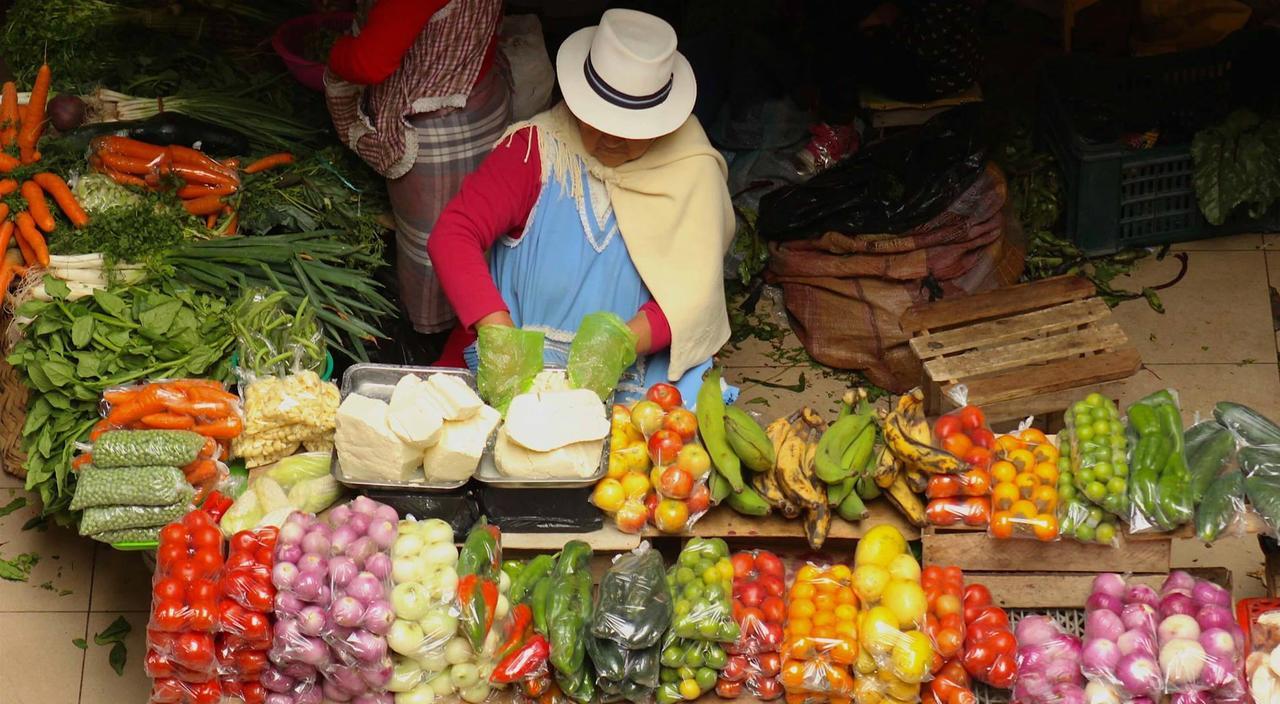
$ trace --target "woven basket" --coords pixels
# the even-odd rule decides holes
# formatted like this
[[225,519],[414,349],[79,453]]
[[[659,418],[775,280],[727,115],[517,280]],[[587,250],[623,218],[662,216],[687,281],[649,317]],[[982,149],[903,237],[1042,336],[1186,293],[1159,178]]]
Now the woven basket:
[[26,475],[25,461],[27,456],[21,451],[21,436],[24,423],[28,392],[21,380],[18,371],[12,367],[0,355],[0,464],[5,472],[23,479]]

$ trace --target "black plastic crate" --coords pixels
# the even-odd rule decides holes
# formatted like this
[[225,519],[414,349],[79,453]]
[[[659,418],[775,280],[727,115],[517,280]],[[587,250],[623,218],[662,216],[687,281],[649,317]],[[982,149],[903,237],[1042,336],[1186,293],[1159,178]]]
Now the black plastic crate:
[[[1189,147],[1195,132],[1218,121],[1239,106],[1265,101],[1272,82],[1261,80],[1260,68],[1276,58],[1275,34],[1268,32],[1241,33],[1212,48],[1156,56],[1109,59],[1072,54],[1049,62],[1043,74],[1040,91],[1041,135],[1063,169],[1065,192],[1066,235],[1088,254],[1106,254],[1128,247],[1152,246],[1235,233],[1273,229],[1272,223],[1238,216],[1220,226],[1210,226],[1199,210],[1192,178],[1194,166]],[[1134,148],[1125,142],[1125,137],[1157,129],[1156,147],[1148,149]]]

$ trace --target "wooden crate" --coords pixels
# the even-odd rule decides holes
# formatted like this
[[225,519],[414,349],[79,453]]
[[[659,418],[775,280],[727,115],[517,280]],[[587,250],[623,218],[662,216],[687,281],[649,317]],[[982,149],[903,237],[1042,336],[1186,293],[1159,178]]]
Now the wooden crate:
[[909,345],[920,364],[927,413],[934,416],[956,407],[947,394],[962,383],[967,389],[968,402],[982,406],[991,423],[1062,411],[1089,391],[1108,391],[1100,385],[1130,377],[1141,367],[1141,357],[1118,325],[1111,321],[1110,309],[1096,294],[1094,286],[1086,279],[1068,275],[967,296],[911,306],[902,316],[901,327],[913,335]]
[[1100,572],[1167,573],[1170,569],[1173,537],[1170,533],[1121,537],[1119,547],[1083,544],[1070,540],[1061,540],[1047,543],[1028,539],[997,540],[980,531],[927,531],[921,536],[923,563],[927,565],[956,565],[968,571],[1023,573],[1030,572],[1083,573],[1091,575]]

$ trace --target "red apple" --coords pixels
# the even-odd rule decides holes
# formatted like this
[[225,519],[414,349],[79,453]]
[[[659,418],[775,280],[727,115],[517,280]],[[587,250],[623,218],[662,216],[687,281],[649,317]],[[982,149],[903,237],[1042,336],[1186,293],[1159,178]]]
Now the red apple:
[[682,397],[679,390],[675,386],[665,383],[659,383],[652,386],[648,391],[646,395],[647,399],[656,403],[666,411],[670,411],[682,405]]
[[708,510],[710,506],[710,492],[706,482],[701,482],[694,485],[687,501],[689,512],[691,516],[696,516]]
[[675,462],[683,445],[683,441],[678,434],[673,431],[663,429],[654,433],[649,437],[648,446],[650,456],[654,464],[658,466],[665,466]]
[[640,401],[632,408],[630,414],[630,419],[634,427],[647,437],[661,429],[665,411],[656,403],[649,401]]
[[678,433],[685,443],[692,441],[697,432],[697,422],[696,417],[691,411],[681,408],[677,408],[668,412],[663,422],[663,428]]
[[658,488],[667,498],[684,499],[690,496],[693,485],[693,479],[689,473],[675,466],[669,466],[663,470],[659,480]]

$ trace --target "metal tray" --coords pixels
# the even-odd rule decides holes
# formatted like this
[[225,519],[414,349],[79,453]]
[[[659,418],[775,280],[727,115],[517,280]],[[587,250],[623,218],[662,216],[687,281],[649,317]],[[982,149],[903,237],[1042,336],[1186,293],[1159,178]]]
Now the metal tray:
[[[469,370],[449,367],[420,367],[359,363],[351,366],[344,372],[340,389],[342,399],[353,393],[388,402],[395,385],[404,375],[415,374],[423,377],[435,374],[447,374],[460,377],[472,388],[476,388],[475,377]],[[466,484],[469,478],[451,482],[431,482],[424,479],[401,482],[386,480],[370,480],[349,478],[343,473],[335,447],[332,457],[331,472],[342,485],[423,492],[440,492],[456,490]],[[486,446],[485,456],[490,454],[494,438],[492,433]]]
[[[579,488],[593,485],[606,475],[611,441],[611,431],[604,439],[599,467],[596,472],[586,478],[541,478],[537,479],[508,477],[500,473],[496,466],[494,455],[497,434],[496,430],[489,440],[475,476],[477,480],[495,488],[510,489],[526,488],[533,489]],[[606,418],[609,418],[615,395],[611,393],[603,402],[606,412]],[[560,372],[566,371],[560,367],[547,367],[543,371]]]

